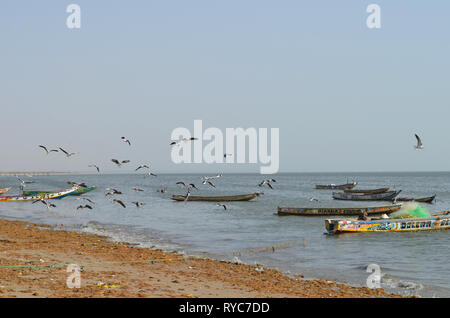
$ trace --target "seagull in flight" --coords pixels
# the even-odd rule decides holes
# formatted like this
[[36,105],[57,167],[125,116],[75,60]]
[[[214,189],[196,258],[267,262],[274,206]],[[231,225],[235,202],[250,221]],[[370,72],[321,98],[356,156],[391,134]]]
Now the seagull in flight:
[[189,191],[191,188],[195,188],[197,190],[199,189],[194,185],[196,184],[191,183],[188,185],[187,185],[183,182],[179,181],[181,182],[177,182],[176,184],[181,185],[183,187],[188,189]]
[[318,202],[320,201],[316,198],[314,197],[310,197],[312,198],[309,198],[309,201],[314,202],[312,201]]
[[151,172],[147,173],[148,176],[152,176],[157,177],[157,175]]
[[188,138],[183,138],[182,140],[174,141],[173,141],[169,144],[172,146],[180,146],[181,142],[185,142],[194,141],[198,140],[198,138],[192,137]]
[[57,206],[43,199],[39,199],[32,202],[32,204],[33,204],[37,202],[41,202],[46,205],[47,209],[49,210],[49,209]]
[[126,208],[126,206],[121,200],[115,199],[112,201],[114,202],[121,205],[123,208]]
[[140,188],[135,187],[132,189],[136,192],[142,192],[145,190]]
[[416,133],[415,136],[417,140],[417,145],[413,146],[415,147],[415,149],[419,150],[424,149],[424,147],[421,139]]
[[120,163],[120,161],[116,159],[112,159],[110,160],[114,163],[119,167],[121,167],[122,164],[128,163],[131,161],[129,160],[122,160]]
[[66,183],[73,186],[77,186],[83,188],[87,188],[88,186],[84,183],[78,183],[69,181],[69,182]]
[[87,204],[86,205],[82,206],[84,205],[79,205],[77,208],[77,210],[81,209],[85,209],[85,208],[93,210],[91,209],[93,209],[92,206],[91,206]]
[[20,182],[22,187],[24,187],[28,184],[34,183],[34,181],[25,181],[21,179],[17,176],[16,176],[19,181]]
[[221,207],[225,208],[224,209],[224,210],[228,210],[227,209],[226,205],[218,203],[217,202],[216,206]]
[[144,205],[146,204],[142,202],[132,202],[132,204],[136,205],[137,208],[139,208]]
[[58,150],[54,149],[53,149],[49,151],[45,146],[41,145],[39,145],[39,147],[45,150],[47,155],[51,152],[58,152]]
[[160,189],[157,189],[156,192],[158,192],[162,194],[165,194],[167,189],[168,188],[164,188]]
[[131,142],[126,138],[125,137],[121,137],[122,141],[129,144],[129,146],[131,146]]
[[122,192],[117,190],[113,188],[106,188],[107,191],[111,191],[107,193],[106,192],[105,196],[113,195],[118,194],[118,195],[122,194]]
[[68,158],[76,154],[77,153],[72,153],[68,152],[62,148],[60,147],[59,146],[59,150],[63,152],[66,156]]
[[208,184],[213,187],[215,188],[215,186],[212,182],[208,180],[205,180],[201,183],[204,184]]
[[96,168],[97,171],[100,172],[100,168],[96,165],[92,164],[94,165],[90,165],[87,167],[92,167]]
[[269,187],[269,188],[273,189],[272,184],[271,186],[271,182],[276,182],[276,180],[274,179],[267,179],[269,180],[264,180],[259,184],[257,185],[260,187],[265,186],[263,185],[268,185]]
[[141,165],[134,170],[136,171],[140,169],[146,168],[149,169],[149,166],[144,164],[145,165]]

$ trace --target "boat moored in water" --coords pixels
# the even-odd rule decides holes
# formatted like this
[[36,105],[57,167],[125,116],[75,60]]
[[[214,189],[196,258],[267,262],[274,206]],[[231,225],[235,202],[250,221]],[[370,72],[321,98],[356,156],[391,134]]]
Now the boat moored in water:
[[305,207],[278,207],[278,215],[287,215],[310,216],[328,216],[332,215],[341,216],[339,215],[346,216],[359,215],[364,212],[370,215],[389,214],[396,211],[400,210],[403,205],[401,204],[396,204],[384,206],[358,207],[336,207],[332,208],[326,207],[317,207],[313,208]]
[[450,229],[450,211],[440,212],[429,217],[412,218],[402,219],[376,219],[368,220],[346,219],[329,219],[325,220],[325,224],[328,234],[337,234],[349,232],[404,232],[417,231]]
[[335,192],[333,192],[333,198],[337,200],[360,201],[394,201],[396,197],[400,194],[401,190],[397,191],[388,191],[383,193],[373,194],[367,194],[363,193],[359,194],[355,193]]
[[434,195],[434,196],[422,198],[408,198],[400,197],[396,199],[396,201],[403,202],[413,202],[411,201],[423,203],[428,203],[432,204],[436,197],[436,195]]
[[259,193],[255,192],[255,193],[239,195],[223,196],[192,196],[194,195],[189,196],[186,200],[186,195],[174,195],[173,194],[172,199],[176,201],[200,201],[219,202],[243,201],[248,201],[253,199],[261,195],[261,193]]
[[10,187],[6,188],[0,189],[0,194],[3,194],[7,192],[12,188]]
[[75,192],[80,188],[78,186],[69,189],[63,190],[59,192],[54,192],[46,194],[45,194],[27,195],[29,196],[24,195],[10,196],[0,197],[0,202],[12,202],[29,201],[33,201],[41,199],[47,200],[48,199],[57,199],[65,197]]
[[353,189],[357,184],[357,182],[351,182],[353,183],[349,183],[338,185],[334,184],[322,185],[316,185],[316,189],[327,190],[338,190]]
[[375,194],[384,193],[390,190],[389,189],[387,186],[387,188],[371,189],[345,189],[344,192],[347,193],[366,194]]
[[[54,193],[59,193],[57,192],[65,191],[63,190],[48,191],[32,190],[24,190],[23,193],[24,196],[39,195]],[[72,195],[78,195],[76,196],[92,191],[96,189],[95,185],[90,187],[85,187],[87,188],[81,187],[78,190],[71,194]]]

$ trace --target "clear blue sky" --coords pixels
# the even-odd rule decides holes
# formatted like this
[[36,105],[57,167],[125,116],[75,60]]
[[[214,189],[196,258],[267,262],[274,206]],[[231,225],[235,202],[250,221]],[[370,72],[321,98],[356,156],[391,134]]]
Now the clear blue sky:
[[[131,159],[135,164],[150,162],[156,172],[196,172],[200,171],[257,172],[260,166],[176,165],[170,162],[170,134],[174,128],[182,126],[192,129],[194,119],[202,119],[205,127],[231,128],[236,127],[280,127],[280,171],[401,171],[450,170],[449,122],[450,118],[450,26],[448,1],[337,1],[333,0],[287,1],[99,1],[40,1],[2,0],[0,4],[0,25],[1,51],[0,68],[1,146],[0,171],[23,170],[90,170],[87,165],[95,162],[106,170],[116,171],[109,159]],[[81,30],[71,30],[66,27],[66,6],[75,2],[81,6]],[[381,5],[381,30],[371,30],[366,27],[366,6],[372,3]],[[61,146],[81,154],[67,160],[58,154],[46,157],[38,147],[38,143],[54,147]],[[414,132],[422,135],[426,148],[420,152],[414,151]],[[128,136],[133,142],[132,150],[120,141],[120,136]]]

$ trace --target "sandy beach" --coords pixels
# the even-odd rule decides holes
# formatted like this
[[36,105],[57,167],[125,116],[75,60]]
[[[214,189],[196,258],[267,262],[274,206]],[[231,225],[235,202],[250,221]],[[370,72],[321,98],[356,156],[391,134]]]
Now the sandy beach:
[[[399,297],[388,293],[381,289],[373,290],[363,287],[354,287],[329,281],[317,280],[304,280],[301,275],[290,277],[276,270],[253,266],[200,258],[187,258],[182,255],[144,248],[139,248],[130,243],[112,242],[101,236],[54,229],[47,225],[15,221],[0,220],[0,297],[199,297],[203,298],[218,297],[254,298],[263,297],[356,297],[360,298]],[[68,288],[67,281],[69,274],[66,267],[70,264],[78,264],[81,268],[81,288]]]

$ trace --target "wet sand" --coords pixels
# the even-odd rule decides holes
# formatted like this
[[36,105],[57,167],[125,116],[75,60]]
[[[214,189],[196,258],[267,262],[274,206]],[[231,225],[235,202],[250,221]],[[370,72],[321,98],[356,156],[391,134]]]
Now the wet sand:
[[[179,254],[144,248],[138,248],[132,244],[113,242],[102,236],[53,229],[46,225],[16,221],[0,220],[0,297],[200,297],[204,298],[217,297],[255,298],[260,297],[344,297],[359,298],[400,297],[389,293],[381,289],[372,290],[364,287],[354,287],[329,281],[317,280],[304,280],[301,275],[287,276],[276,270],[266,269],[261,266],[245,265],[200,258],[186,258]],[[66,283],[72,273],[66,271],[69,264],[78,264],[81,269],[81,288],[69,288]]]

